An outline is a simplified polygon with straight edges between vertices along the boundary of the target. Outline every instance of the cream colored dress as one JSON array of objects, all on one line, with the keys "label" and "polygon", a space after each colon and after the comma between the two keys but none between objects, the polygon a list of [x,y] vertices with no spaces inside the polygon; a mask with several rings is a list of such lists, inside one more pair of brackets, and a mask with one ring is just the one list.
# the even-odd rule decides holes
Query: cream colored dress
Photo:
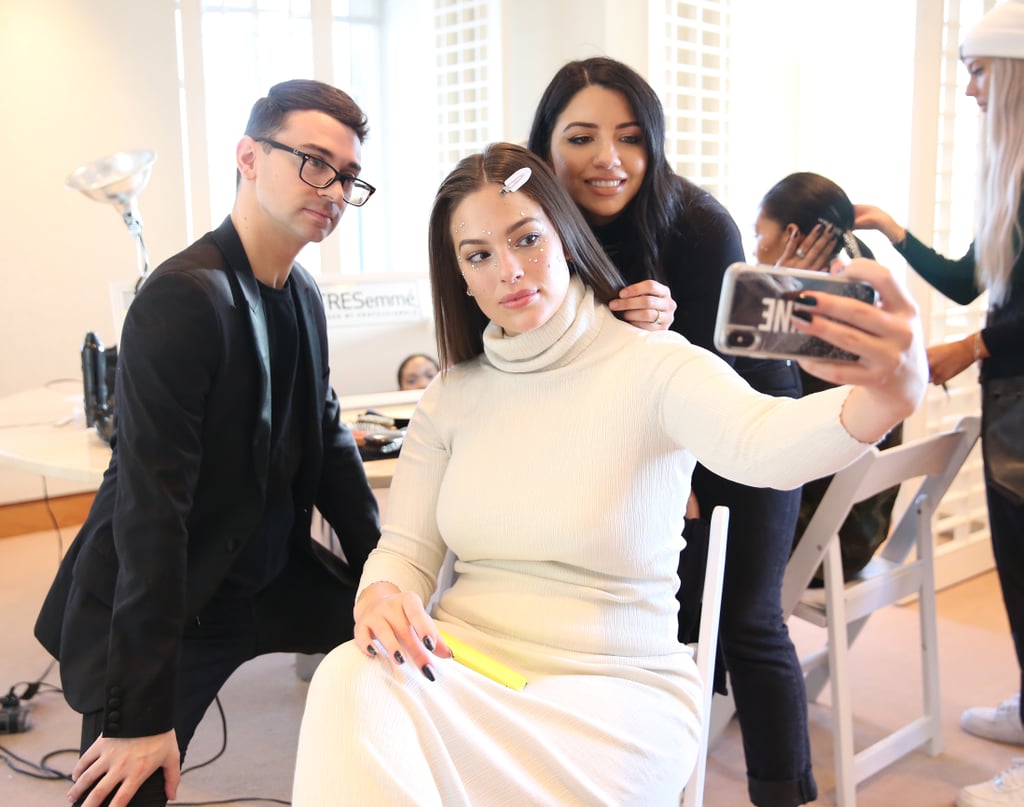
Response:
[{"label": "cream colored dress", "polygon": [[527,675],[526,689],[514,692],[450,660],[434,659],[438,679],[431,684],[410,662],[397,667],[385,658],[368,659],[350,642],[326,656],[311,684],[300,739],[293,799],[295,807],[334,805],[637,805],[676,805],[696,759],[701,685],[690,652],[676,641],[676,576],[687,491],[695,457],[717,474],[751,485],[787,488],[838,470],[865,450],[839,424],[839,411],[849,389],[838,388],[800,401],[754,393],[723,361],[670,332],[647,333],[616,320],[574,277],[565,303],[553,319],[537,330],[507,340],[493,323],[485,333],[485,354],[432,382],[417,408],[395,473],[381,543],[366,563],[361,586],[386,579],[429,600],[448,547],[458,556],[457,578],[433,611],[440,628]]}]

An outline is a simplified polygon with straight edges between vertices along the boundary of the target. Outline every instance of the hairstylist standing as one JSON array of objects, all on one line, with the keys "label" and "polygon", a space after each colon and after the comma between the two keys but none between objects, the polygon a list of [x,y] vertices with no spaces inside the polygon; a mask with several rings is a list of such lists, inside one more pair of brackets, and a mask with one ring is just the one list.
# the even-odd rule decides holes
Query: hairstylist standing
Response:
[{"label": "hairstylist standing", "polygon": [[[725,268],[744,257],[739,230],[727,211],[710,194],[673,172],[664,153],[665,118],[657,96],[641,76],[624,64],[602,57],[568,63],[552,78],[539,103],[529,137],[530,150],[547,160],[586,218],[596,236],[629,285],[608,306],[638,327],[654,330],[670,327],[697,345],[713,350],[714,321]],[[726,480],[697,465],[691,484],[700,511],[707,513],[721,503],[732,509],[721,623],[721,643],[731,679],[743,736],[751,801],[765,807],[791,807],[816,799],[807,731],[806,695],[797,657],[781,615],[781,583],[792,542],[799,505],[800,492],[747,487]],[[799,397],[798,369],[788,362],[725,359],[756,389],[769,394]],[[701,543],[696,522],[688,521],[685,535],[689,544],[680,567],[680,639],[689,639],[687,624],[700,597],[699,585],[703,564],[693,550]]]},{"label": "hairstylist standing", "polygon": [[[966,94],[975,97],[983,114],[980,139],[977,226],[975,240],[967,254],[955,261],[936,254],[877,207],[859,205],[856,209],[856,226],[881,230],[919,275],[941,292],[962,305],[970,302],[987,290],[990,295],[986,327],[960,341],[934,346],[927,351],[932,382],[940,385],[980,360],[981,370],[983,433],[982,443],[992,546],[1019,663],[1024,671],[1024,258],[1022,254],[1024,151],[1024,0],[1009,0],[997,6],[966,34],[960,55],[971,77]],[[1024,745],[1020,692],[998,707],[968,709],[962,717],[962,728],[973,734],[1002,742]],[[991,781],[964,788],[956,801],[959,807],[990,805],[1024,805],[1024,760],[1019,759]]]}]

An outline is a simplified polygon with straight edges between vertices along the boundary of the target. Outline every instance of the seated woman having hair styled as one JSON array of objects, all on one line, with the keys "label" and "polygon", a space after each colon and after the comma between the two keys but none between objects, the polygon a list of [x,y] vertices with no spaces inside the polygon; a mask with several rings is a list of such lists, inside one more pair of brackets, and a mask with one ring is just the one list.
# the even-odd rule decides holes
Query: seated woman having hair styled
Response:
[{"label": "seated woman having hair styled", "polygon": [[[762,199],[755,224],[756,258],[758,263],[824,271],[843,254],[850,260],[861,257],[874,258],[870,248],[854,235],[854,206],[843,189],[830,179],[815,173],[801,172],[789,175],[772,187]],[[896,486],[857,503],[840,529],[840,545],[844,578],[849,579],[864,568],[888,536],[893,507],[899,490]],[[794,545],[802,534],[822,499],[832,479],[828,476],[806,483],[803,487]],[[835,386],[800,368],[800,376],[805,395]],[[902,443],[902,422],[878,444],[882,450]],[[820,585],[822,578],[820,571],[811,585]]]},{"label": "seated woman having hair styled", "polygon": [[[355,607],[355,639],[328,654],[310,684],[298,751],[292,804],[453,805],[499,804],[676,806],[696,760],[702,685],[690,650],[677,641],[675,588],[688,481],[696,461],[747,484],[793,487],[844,467],[915,409],[925,392],[927,374],[917,306],[887,270],[870,260],[853,261],[846,271],[879,289],[878,306],[820,293],[796,328],[858,353],[859,362],[843,365],[807,361],[805,367],[842,386],[800,399],[766,396],[751,389],[724,361],[673,332],[640,330],[616,318],[607,306],[623,283],[570,198],[542,160],[517,145],[496,144],[458,163],[436,194],[429,227],[430,269],[442,375],[426,389],[413,417],[393,481],[381,542],[366,563]],[[525,689],[511,688],[452,660],[447,635],[524,675]],[[457,556],[455,581],[426,612],[448,549]]]},{"label": "seated woman having hair styled", "polygon": [[420,353],[407,356],[400,364],[397,373],[397,378],[399,390],[425,389],[440,371],[435,359],[425,354]]}]

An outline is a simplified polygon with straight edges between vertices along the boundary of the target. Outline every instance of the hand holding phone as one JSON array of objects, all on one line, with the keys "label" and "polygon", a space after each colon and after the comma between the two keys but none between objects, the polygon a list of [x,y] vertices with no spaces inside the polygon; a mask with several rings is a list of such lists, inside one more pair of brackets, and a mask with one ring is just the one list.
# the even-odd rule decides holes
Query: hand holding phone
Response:
[{"label": "hand holding phone", "polygon": [[796,302],[802,293],[820,291],[854,298],[873,305],[877,300],[877,292],[869,283],[836,275],[806,270],[736,263],[728,268],[723,280],[714,339],[716,347],[720,352],[740,356],[793,359],[811,358],[839,362],[856,362],[860,357],[820,339],[795,330],[791,323]]}]

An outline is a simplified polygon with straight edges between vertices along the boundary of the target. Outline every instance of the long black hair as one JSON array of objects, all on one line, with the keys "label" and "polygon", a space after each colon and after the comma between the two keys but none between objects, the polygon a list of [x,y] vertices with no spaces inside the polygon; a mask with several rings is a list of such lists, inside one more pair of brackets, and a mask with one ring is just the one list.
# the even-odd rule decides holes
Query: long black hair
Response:
[{"label": "long black hair", "polygon": [[853,232],[855,215],[853,204],[843,189],[830,179],[812,172],[798,172],[785,177],[773,186],[763,197],[760,207],[763,216],[778,223],[783,227],[790,223],[794,223],[805,237],[819,222],[831,224],[836,237],[836,243],[829,258],[835,257],[842,249],[852,258],[859,257],[874,258],[873,253]]},{"label": "long black hair", "polygon": [[536,110],[528,141],[529,150],[551,164],[551,140],[556,121],[578,92],[587,87],[597,85],[620,93],[629,105],[642,131],[647,160],[647,168],[637,195],[621,214],[626,220],[628,239],[635,250],[638,278],[666,279],[660,264],[662,240],[670,231],[681,203],[674,179],[675,175],[664,152],[665,120],[661,102],[646,80],[626,64],[604,57],[596,57],[567,63],[553,77],[544,92]]}]

